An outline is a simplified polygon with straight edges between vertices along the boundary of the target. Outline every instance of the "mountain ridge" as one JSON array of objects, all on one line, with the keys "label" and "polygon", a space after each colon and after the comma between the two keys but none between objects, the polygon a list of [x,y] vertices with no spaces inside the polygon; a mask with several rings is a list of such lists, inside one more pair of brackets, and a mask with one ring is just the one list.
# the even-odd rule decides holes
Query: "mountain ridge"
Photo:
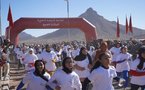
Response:
[{"label": "mountain ridge", "polygon": [[[98,37],[98,39],[117,39],[116,35],[117,23],[116,21],[110,21],[106,19],[102,16],[97,13],[96,11],[91,8],[88,8],[85,12],[78,16],[84,18],[94,25],[96,28],[97,33]],[[40,39],[42,43],[42,41],[49,42],[68,41],[68,34],[67,29],[58,29],[58,30],[51,33],[48,33],[44,35],[34,38],[28,39],[30,40],[24,40],[26,41],[30,41],[30,42],[39,40],[40,42]],[[125,33],[126,28],[125,25],[121,25],[120,23],[120,38],[118,39],[123,39],[136,38],[137,36],[137,40],[141,34],[144,33],[145,33],[145,30],[134,27],[133,28],[133,33],[132,35],[129,31],[127,35]],[[76,40],[80,41],[85,40],[85,36],[83,32],[81,30],[77,29],[69,29],[70,31],[70,37],[72,42],[72,40]],[[140,39],[145,38],[143,35]]]}]

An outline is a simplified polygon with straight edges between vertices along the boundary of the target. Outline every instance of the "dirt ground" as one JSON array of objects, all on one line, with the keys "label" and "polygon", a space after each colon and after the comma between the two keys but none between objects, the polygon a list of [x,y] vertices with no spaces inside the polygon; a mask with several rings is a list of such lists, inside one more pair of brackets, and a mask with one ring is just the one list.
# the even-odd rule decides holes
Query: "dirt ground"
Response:
[{"label": "dirt ground", "polygon": [[[15,62],[11,62],[10,65],[10,82],[9,80],[10,84],[10,90],[16,90],[17,86],[18,86],[22,79],[25,75],[25,73],[24,68],[20,68],[20,69],[17,68],[17,64]],[[25,87],[27,86],[25,86],[20,90],[26,90]]]},{"label": "dirt ground", "polygon": [[[10,66],[10,78],[9,82],[10,84],[10,88],[8,89],[12,90],[16,90],[17,86],[18,86],[22,79],[25,75],[25,73],[24,68],[22,68],[18,69],[17,67],[17,63],[15,61],[11,61]],[[123,88],[118,86],[118,83],[115,81],[113,81],[113,85],[115,89],[116,90],[123,90]],[[22,90],[26,90],[26,85],[21,89]],[[126,88],[126,90],[130,90],[130,85],[129,83],[129,87]],[[92,88],[88,89],[91,90],[91,89]]]}]

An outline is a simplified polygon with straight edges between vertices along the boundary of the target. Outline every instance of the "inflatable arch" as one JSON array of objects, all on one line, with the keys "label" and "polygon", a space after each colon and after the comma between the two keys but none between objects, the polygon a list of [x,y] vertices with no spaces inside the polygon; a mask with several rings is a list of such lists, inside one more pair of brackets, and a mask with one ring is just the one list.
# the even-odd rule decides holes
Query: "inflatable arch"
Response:
[{"label": "inflatable arch", "polygon": [[[13,44],[18,45],[18,38],[19,32],[20,34],[23,30],[28,29],[47,29],[62,28],[77,28],[83,31],[85,35],[86,39],[86,41],[89,41],[91,39],[97,39],[97,34],[95,26],[93,25],[85,19],[83,18],[22,18],[18,19],[18,20],[14,22],[14,25],[10,31],[9,32],[9,27],[6,28],[6,38],[8,38],[8,34],[10,38],[10,40]],[[10,33],[10,36],[9,34]]]}]

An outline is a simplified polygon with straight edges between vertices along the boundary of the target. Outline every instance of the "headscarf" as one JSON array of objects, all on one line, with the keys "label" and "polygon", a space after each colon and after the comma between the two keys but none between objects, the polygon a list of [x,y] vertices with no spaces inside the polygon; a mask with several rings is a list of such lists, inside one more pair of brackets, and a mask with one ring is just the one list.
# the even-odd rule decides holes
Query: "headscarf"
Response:
[{"label": "headscarf", "polygon": [[[45,72],[45,65],[44,61],[40,60],[37,60],[34,65],[35,67],[35,71],[34,72],[44,80],[48,82],[48,79],[44,76]],[[37,63],[40,62],[42,62],[44,66],[44,70],[43,68],[42,73],[40,73],[37,67]]]},{"label": "headscarf", "polygon": [[67,50],[72,48],[68,45],[67,47],[66,45],[66,50],[65,51],[67,56],[70,57],[71,57],[71,50],[69,50],[69,51]]},{"label": "headscarf", "polygon": [[140,62],[137,67],[139,67],[137,68],[141,70],[143,67],[144,61],[145,63],[145,58],[144,58],[140,55],[143,53],[145,53],[145,46],[142,46],[139,50],[139,54]]},{"label": "headscarf", "polygon": [[[29,48],[28,53],[29,56],[33,57],[37,57],[36,56],[34,53],[34,52],[32,48]],[[32,54],[29,53],[31,50],[32,52]]]},{"label": "headscarf", "polygon": [[98,60],[99,59],[99,55],[104,52],[107,52],[108,50],[108,46],[107,42],[102,42],[101,45],[101,47],[106,46],[106,50],[99,49],[96,51],[95,60]]},{"label": "headscarf", "polygon": [[72,59],[70,57],[66,57],[66,59],[65,57],[62,63],[63,69],[62,70],[67,73],[67,74],[72,73],[73,69],[74,68],[68,69],[65,64],[67,59]]},{"label": "headscarf", "polygon": [[87,53],[86,55],[81,52],[85,49],[87,49],[85,47],[81,47],[79,54],[79,55],[76,56],[74,60],[77,61],[82,61],[86,59],[88,56],[89,62],[89,64],[92,64],[92,60],[90,55]]},{"label": "headscarf", "polygon": [[[90,46],[90,51],[88,52],[91,57],[95,51],[95,48],[92,46]],[[92,50],[93,48],[93,52]]]}]

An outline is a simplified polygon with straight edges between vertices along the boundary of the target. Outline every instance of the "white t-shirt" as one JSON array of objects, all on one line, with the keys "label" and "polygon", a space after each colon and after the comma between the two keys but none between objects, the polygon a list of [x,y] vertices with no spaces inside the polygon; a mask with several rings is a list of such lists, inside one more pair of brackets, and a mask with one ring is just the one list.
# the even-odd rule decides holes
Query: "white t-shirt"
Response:
[{"label": "white t-shirt", "polygon": [[52,51],[55,51],[54,48],[51,48]]},{"label": "white t-shirt", "polygon": [[120,51],[121,48],[112,47],[109,51],[113,53],[112,58],[112,62],[116,61],[116,59],[117,55],[121,52]]},{"label": "white t-shirt", "polygon": [[92,48],[96,49],[92,46],[90,46],[90,48],[89,52],[88,52],[91,57],[92,61],[94,60],[94,55],[93,57],[94,52],[96,52],[94,49],[92,52]]},{"label": "white t-shirt", "polygon": [[[61,90],[74,90],[75,87],[76,89],[77,90],[81,90],[82,88],[82,86],[80,82],[79,77],[74,71],[72,73],[68,74],[61,69],[60,69],[56,71],[55,71],[50,80],[49,79],[49,84],[48,82],[49,86],[50,86],[55,90],[57,90],[54,88],[58,85],[61,85]],[[57,85],[52,82],[55,80],[57,81]]]},{"label": "white t-shirt", "polygon": [[[47,90],[45,86],[46,86],[47,82],[47,81],[44,80],[40,77],[33,74],[35,73],[31,72],[30,73],[26,73],[28,74],[23,78],[22,82],[25,84],[27,84],[27,86],[26,90]],[[50,75],[47,73],[45,73],[44,76],[49,80],[50,79]]]},{"label": "white t-shirt", "polygon": [[58,58],[55,52],[53,51],[49,52],[49,53],[45,51],[43,52],[42,52],[39,58],[39,59],[47,62],[45,65],[45,68],[49,71],[54,71],[56,68],[55,63],[51,60],[57,59],[58,61]]},{"label": "white t-shirt", "polygon": [[91,58],[93,62],[94,58],[93,55],[95,51],[90,51],[88,52],[91,57]]},{"label": "white t-shirt", "polygon": [[34,54],[38,56],[36,57],[38,57],[42,54],[40,53],[36,53]]},{"label": "white t-shirt", "polygon": [[[98,50],[95,50],[92,55],[92,61],[94,61],[95,60],[96,52]],[[112,55],[111,54],[111,56],[112,56]]]},{"label": "white t-shirt", "polygon": [[79,55],[80,50],[79,49],[75,50],[76,49],[72,50],[72,53],[75,58],[78,54]]},{"label": "white t-shirt", "polygon": [[16,54],[19,50],[19,48],[15,47],[14,51]]},{"label": "white t-shirt", "polygon": [[113,78],[117,76],[116,71],[114,67],[115,66],[109,66],[109,69],[106,69],[101,66],[96,69],[92,71],[92,72],[88,77],[88,78],[93,84],[93,89],[91,90],[114,90],[114,87],[112,85]]},{"label": "white t-shirt", "polygon": [[33,49],[34,53],[36,53],[36,49]]},{"label": "white t-shirt", "polygon": [[[126,60],[125,61],[121,63],[117,63],[116,66],[116,71],[119,72],[123,72],[125,70],[129,71],[130,69],[129,62],[130,61]],[[121,61],[123,61],[125,59],[131,59],[132,55],[128,53],[126,54],[121,53],[117,56],[116,61],[116,62]]]},{"label": "white t-shirt", "polygon": [[77,66],[82,67],[86,69],[82,71],[80,71],[76,69],[74,70],[78,75],[80,78],[86,78],[90,73],[90,69],[88,68],[89,62],[88,56],[85,60],[79,61],[75,61],[74,59],[74,65],[79,65]]},{"label": "white t-shirt", "polygon": [[[143,76],[132,76],[131,81],[132,84],[141,85],[145,85],[145,75]],[[138,64],[140,63],[140,59],[135,59],[137,60],[134,60],[131,66],[131,70],[135,70],[137,72],[145,72],[145,63],[144,61],[143,69],[141,69],[141,70],[137,68]]]},{"label": "white t-shirt", "polygon": [[20,59],[20,55],[22,54],[22,51],[17,51],[17,59]]},{"label": "white t-shirt", "polygon": [[20,55],[20,60],[21,64],[23,64],[26,54],[27,53],[23,53],[23,51]]},{"label": "white t-shirt", "polygon": [[33,55],[27,54],[24,59],[23,63],[25,64],[25,69],[26,71],[30,71],[33,70],[31,71],[35,70],[35,67],[32,65],[33,67],[28,66],[32,64],[31,63],[34,64],[37,59],[38,61],[38,57],[35,55]]},{"label": "white t-shirt", "polygon": [[67,49],[66,52],[67,57],[72,57],[72,51],[70,50],[68,51]]},{"label": "white t-shirt", "polygon": [[58,58],[57,62],[61,61],[61,53],[63,52],[59,51],[60,52],[56,51],[55,52]]}]

